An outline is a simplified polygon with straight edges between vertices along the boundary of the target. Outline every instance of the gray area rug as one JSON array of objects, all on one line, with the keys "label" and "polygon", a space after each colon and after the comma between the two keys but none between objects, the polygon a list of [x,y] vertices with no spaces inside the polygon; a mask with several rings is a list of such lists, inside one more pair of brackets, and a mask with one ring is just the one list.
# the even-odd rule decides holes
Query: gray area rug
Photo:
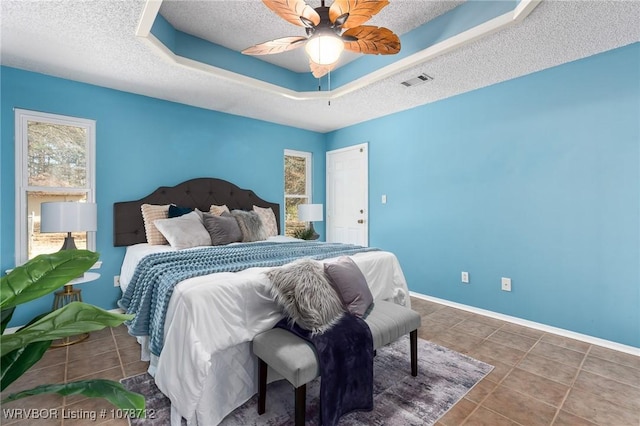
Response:
[{"label": "gray area rug", "polygon": [[[413,377],[410,373],[409,338],[403,338],[378,350],[374,362],[374,410],[370,412],[354,412],[342,417],[339,425],[432,425],[493,369],[491,365],[418,338],[418,377]],[[227,426],[265,425],[270,426],[293,425],[294,397],[293,387],[287,382],[282,380],[268,385],[266,413],[259,417],[256,410],[257,396],[252,398],[225,418],[221,424]],[[154,419],[132,419],[130,423],[134,426],[170,425],[170,402],[156,387],[151,376],[146,373],[121,380],[125,388],[146,395],[147,409],[154,410]],[[317,426],[319,418],[319,400],[320,378],[307,385],[307,425]]]}]

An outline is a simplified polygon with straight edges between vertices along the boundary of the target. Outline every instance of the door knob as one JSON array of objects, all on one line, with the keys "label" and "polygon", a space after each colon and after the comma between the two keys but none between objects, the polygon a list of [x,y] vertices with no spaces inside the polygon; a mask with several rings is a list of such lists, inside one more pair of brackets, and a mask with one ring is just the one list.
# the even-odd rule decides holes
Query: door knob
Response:
[{"label": "door knob", "polygon": [[364,211],[363,209],[360,209],[360,212],[361,214],[365,212]]},{"label": "door knob", "polygon": [[364,223],[364,220],[363,219],[359,219],[357,222],[357,223],[362,224]]}]

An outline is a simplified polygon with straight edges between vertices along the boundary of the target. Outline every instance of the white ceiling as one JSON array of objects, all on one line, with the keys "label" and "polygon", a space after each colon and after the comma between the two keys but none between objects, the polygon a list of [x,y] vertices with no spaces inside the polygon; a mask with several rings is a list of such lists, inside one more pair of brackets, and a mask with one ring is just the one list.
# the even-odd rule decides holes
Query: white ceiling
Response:
[{"label": "white ceiling", "polygon": [[[1,0],[0,58],[2,65],[14,67],[200,107],[321,132],[326,132],[442,99],[629,44],[640,40],[640,1],[576,1],[544,0],[523,20],[496,32],[436,56],[427,54],[427,60],[416,60],[366,81],[348,91],[324,93],[320,96],[292,97],[280,91],[255,85],[245,77],[228,73],[214,73],[207,67],[194,67],[167,57],[145,39],[135,35],[147,1],[68,0],[60,1]],[[237,50],[271,39],[291,35],[303,35],[300,29],[277,17],[259,1],[165,1],[160,11],[177,29]],[[458,5],[447,1],[391,0],[391,4],[368,23],[390,28],[400,35]],[[306,70],[308,60],[297,55],[300,50],[281,55],[273,55],[268,59],[284,67],[300,71]],[[423,72],[435,77],[431,82],[407,89],[399,83]],[[320,1],[308,1],[311,6],[317,6]]]}]

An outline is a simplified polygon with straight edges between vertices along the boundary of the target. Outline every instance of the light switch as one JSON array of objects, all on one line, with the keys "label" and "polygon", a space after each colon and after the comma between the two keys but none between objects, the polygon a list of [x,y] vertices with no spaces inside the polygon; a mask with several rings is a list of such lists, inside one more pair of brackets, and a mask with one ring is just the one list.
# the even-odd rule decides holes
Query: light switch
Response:
[{"label": "light switch", "polygon": [[387,198],[386,194],[384,194],[381,196],[381,200],[382,204],[386,204],[387,202]]}]

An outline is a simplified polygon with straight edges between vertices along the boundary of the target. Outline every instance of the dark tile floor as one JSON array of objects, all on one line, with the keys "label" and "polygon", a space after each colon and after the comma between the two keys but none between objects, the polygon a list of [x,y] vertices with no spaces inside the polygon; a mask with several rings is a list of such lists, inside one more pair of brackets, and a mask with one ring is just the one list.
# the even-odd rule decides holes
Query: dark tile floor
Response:
[{"label": "dark tile floor", "polygon": [[[460,310],[412,297],[412,308],[422,315],[422,326],[419,331],[420,337],[494,365],[495,369],[459,402],[438,422],[438,426],[469,425],[569,425],[640,426],[640,357],[638,357]],[[147,363],[139,361],[139,347],[123,326],[92,333],[87,341],[66,348],[50,349],[40,362],[9,387],[2,395],[43,383],[56,383],[93,378],[120,379],[146,371]],[[42,410],[55,409],[59,419],[7,420],[4,410],[0,423],[18,425],[127,425],[127,420],[111,418],[113,406],[103,400],[76,396],[32,396],[3,405],[2,409],[19,408]],[[69,418],[74,413],[85,418]],[[90,417],[94,412],[98,417],[94,422]],[[100,418],[101,412],[106,412],[105,418]]]}]

